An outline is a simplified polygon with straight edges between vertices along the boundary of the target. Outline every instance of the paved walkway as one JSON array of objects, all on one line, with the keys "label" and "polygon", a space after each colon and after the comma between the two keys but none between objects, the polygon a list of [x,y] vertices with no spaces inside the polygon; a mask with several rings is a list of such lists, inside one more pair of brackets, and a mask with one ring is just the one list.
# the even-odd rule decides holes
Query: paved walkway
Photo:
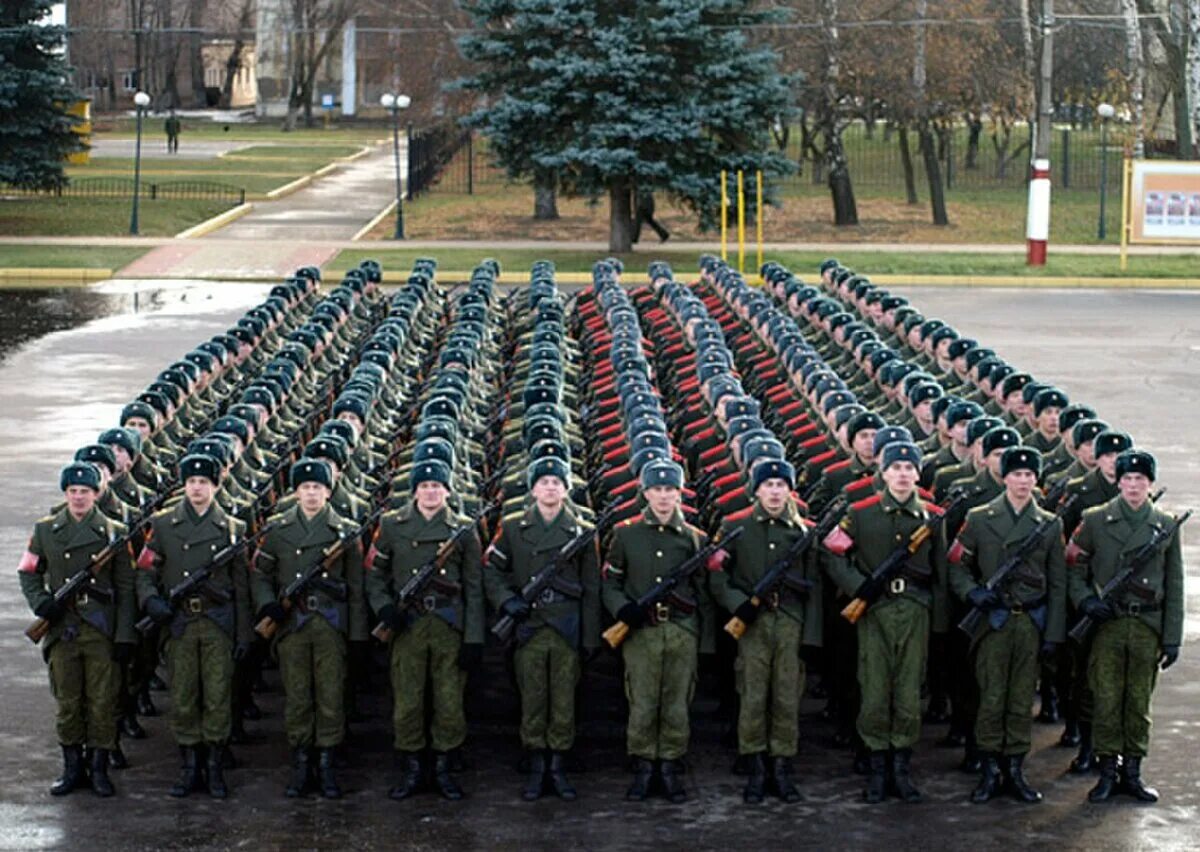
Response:
[{"label": "paved walkway", "polygon": [[[187,160],[212,159],[229,152],[240,149],[275,144],[268,142],[261,143],[243,140],[195,140],[191,141],[181,138],[179,153],[171,154],[167,152],[165,134],[161,133],[161,126],[154,129],[154,133],[144,129],[141,154],[143,159],[183,159]],[[90,155],[95,158],[119,158],[132,160],[135,153],[135,139],[124,139],[103,138],[93,140]]]}]

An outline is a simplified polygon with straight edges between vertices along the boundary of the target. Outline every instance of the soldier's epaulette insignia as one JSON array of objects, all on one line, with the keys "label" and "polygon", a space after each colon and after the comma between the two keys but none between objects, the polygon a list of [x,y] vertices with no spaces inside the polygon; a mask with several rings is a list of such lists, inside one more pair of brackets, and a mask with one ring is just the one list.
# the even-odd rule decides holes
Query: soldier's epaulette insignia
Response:
[{"label": "soldier's epaulette insignia", "polygon": [[855,502],[851,504],[851,509],[856,510],[861,510],[877,504],[882,500],[882,494],[876,493],[871,496]]},{"label": "soldier's epaulette insignia", "polygon": [[826,474],[841,470],[849,467],[851,463],[851,459],[845,459],[828,466],[823,470]]},{"label": "soldier's epaulette insignia", "polygon": [[705,531],[685,521],[684,524],[685,529],[697,534],[704,536],[708,535]]},{"label": "soldier's epaulette insignia", "polygon": [[633,525],[637,523],[640,519],[639,517],[632,517],[618,524],[618,527],[628,527]]},{"label": "soldier's epaulette insignia", "polygon": [[55,516],[52,514],[43,517],[39,519],[36,523],[38,524],[50,522],[54,520]]},{"label": "soldier's epaulette insignia", "polygon": [[736,511],[725,516],[724,522],[728,523],[741,521],[750,516],[755,506],[752,505]]},{"label": "soldier's epaulette insignia", "polygon": [[844,491],[848,494],[857,492],[870,485],[873,481],[872,477],[867,476],[848,484],[844,487]]},{"label": "soldier's epaulette insignia", "polygon": [[942,507],[932,502],[926,502],[925,507],[927,511],[936,516],[940,516],[944,515],[945,511]]}]

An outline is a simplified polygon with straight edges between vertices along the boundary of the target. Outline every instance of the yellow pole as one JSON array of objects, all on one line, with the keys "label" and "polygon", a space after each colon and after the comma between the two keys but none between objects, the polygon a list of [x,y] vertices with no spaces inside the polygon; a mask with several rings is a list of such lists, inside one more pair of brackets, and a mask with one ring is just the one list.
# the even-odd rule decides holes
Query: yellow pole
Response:
[{"label": "yellow pole", "polygon": [[1130,208],[1131,202],[1131,188],[1132,160],[1127,157],[1124,161],[1122,187],[1122,213],[1120,259],[1120,271],[1126,271],[1128,260],[1127,249],[1132,225]]},{"label": "yellow pole", "polygon": [[744,182],[744,171],[739,169],[737,173],[738,236],[738,267],[739,273],[744,273],[745,249],[745,205]]},{"label": "yellow pole", "polygon": [[727,246],[728,195],[727,192],[727,174],[726,170],[721,170],[720,174],[721,192],[721,229],[720,233],[721,247],[721,259],[727,261],[728,257]]},{"label": "yellow pole", "polygon": [[757,252],[757,264],[756,269],[761,273],[764,261],[763,230],[763,175],[761,170],[756,170],[756,230]]}]

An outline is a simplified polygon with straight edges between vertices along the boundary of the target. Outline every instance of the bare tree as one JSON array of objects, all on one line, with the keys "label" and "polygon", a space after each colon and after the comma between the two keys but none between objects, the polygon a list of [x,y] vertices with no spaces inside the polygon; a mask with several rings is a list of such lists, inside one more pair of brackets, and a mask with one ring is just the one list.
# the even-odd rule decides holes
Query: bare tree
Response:
[{"label": "bare tree", "polygon": [[236,30],[232,47],[225,64],[225,75],[220,96],[219,105],[221,109],[229,109],[231,104],[234,84],[237,76],[243,66],[245,47],[245,34],[250,31],[251,22],[254,6],[254,0],[241,0],[237,15]]},{"label": "bare tree", "polygon": [[1134,137],[1133,156],[1136,160],[1145,156],[1145,116],[1144,103],[1145,81],[1145,62],[1137,4],[1137,0],[1121,0],[1121,10],[1124,18],[1126,35],[1126,74],[1129,87],[1131,115]]},{"label": "bare tree", "polygon": [[820,92],[820,111],[817,119],[818,127],[824,141],[824,151],[836,225],[858,225],[857,208],[849,168],[842,141],[842,134],[847,123],[843,109],[843,97],[840,87],[839,35],[837,26],[838,0],[820,0],[819,10],[824,58]]},{"label": "bare tree", "polygon": [[202,46],[203,42],[203,26],[207,16],[208,8],[207,0],[188,0],[187,14],[189,31],[188,36],[188,58],[191,81],[191,93],[192,107],[203,108],[207,106],[206,85]]},{"label": "bare tree", "polygon": [[288,108],[284,124],[284,130],[293,130],[302,111],[306,126],[313,126],[313,95],[318,72],[333,48],[340,42],[342,30],[347,22],[358,10],[358,0],[291,0],[291,25],[288,37],[288,48],[290,52]]},{"label": "bare tree", "polygon": [[1191,114],[1192,139],[1200,143],[1200,0],[1188,0],[1190,40],[1187,56],[1189,95]]},{"label": "bare tree", "polygon": [[929,187],[933,225],[949,225],[939,160],[932,128],[933,123],[927,93],[926,47],[927,43],[925,22],[928,15],[928,0],[916,0],[916,16],[919,23],[914,28],[914,62],[912,78],[912,87],[915,106],[920,148]]}]

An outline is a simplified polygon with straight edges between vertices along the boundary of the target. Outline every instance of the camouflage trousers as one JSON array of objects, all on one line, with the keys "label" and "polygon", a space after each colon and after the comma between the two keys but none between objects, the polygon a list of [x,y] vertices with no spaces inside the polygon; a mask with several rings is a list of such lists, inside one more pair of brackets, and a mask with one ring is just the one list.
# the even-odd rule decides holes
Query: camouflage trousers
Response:
[{"label": "camouflage trousers", "polygon": [[630,755],[650,760],[675,760],[686,754],[690,737],[689,708],[694,693],[697,673],[698,638],[686,629],[671,622],[637,628],[623,644],[623,657],[625,665],[625,691],[629,706],[627,729],[627,751]]},{"label": "camouflage trousers", "polygon": [[1007,755],[1024,755],[1030,751],[1032,735],[1031,705],[1039,674],[1040,633],[1030,617],[1024,614],[1011,614],[1000,630],[991,630],[980,639],[975,650],[975,668],[979,691],[975,730],[976,743],[979,751]]},{"label": "camouflage trousers", "polygon": [[1123,755],[1127,757],[1144,757],[1148,752],[1151,726],[1150,705],[1157,678],[1160,641],[1156,633],[1136,617],[1126,616],[1099,625],[1094,634],[1088,667],[1090,687],[1094,703],[1093,726],[1094,751],[1101,755]]},{"label": "camouflage trousers", "polygon": [[120,668],[112,659],[113,644],[106,636],[87,623],[81,622],[76,636],[72,639],[61,638],[50,648],[48,656],[51,689],[57,703],[56,729],[59,742],[64,745],[85,745],[102,749],[114,749],[117,741],[117,708],[120,685]]},{"label": "camouflage trousers", "polygon": [[930,611],[918,602],[903,597],[890,601],[880,601],[870,607],[858,623],[858,676],[861,692],[861,705],[857,725],[860,736],[869,751],[910,748],[919,740],[921,717],[920,694],[927,652],[930,623]]},{"label": "camouflage trousers", "polygon": [[794,757],[798,749],[798,725],[800,700],[804,684],[804,668],[799,656],[802,625],[793,618],[779,611],[771,612],[763,611],[738,642],[738,653],[735,665],[735,674],[740,704],[738,723],[738,745],[740,754],[756,754],[765,752],[774,757]]},{"label": "camouflage trousers", "polygon": [[432,717],[429,721],[430,744],[435,751],[444,752],[459,747],[466,738],[467,730],[463,701],[466,677],[458,665],[458,656],[462,641],[460,633],[435,614],[430,613],[423,616],[406,629],[397,633],[391,646],[391,680],[394,699],[393,718],[395,750],[420,751],[426,747],[426,688],[431,689]]},{"label": "camouflage trousers", "polygon": [[233,642],[221,628],[206,616],[189,621],[180,637],[168,639],[166,648],[170,693],[172,703],[171,724],[177,742],[183,746],[193,746],[204,743],[224,744],[230,736],[232,721]]},{"label": "camouflage trousers", "polygon": [[346,642],[344,636],[320,615],[313,615],[301,628],[285,636],[278,642],[277,651],[285,697],[285,730],[290,747],[312,746],[328,748],[341,744],[344,734],[345,714],[343,690],[346,671]]},{"label": "camouflage trousers", "polygon": [[542,626],[516,651],[514,662],[517,681],[521,698],[521,714],[520,735],[523,746],[528,749],[549,749],[555,751],[567,751],[572,747],[575,736],[575,702],[581,667],[578,654],[554,627]]}]

